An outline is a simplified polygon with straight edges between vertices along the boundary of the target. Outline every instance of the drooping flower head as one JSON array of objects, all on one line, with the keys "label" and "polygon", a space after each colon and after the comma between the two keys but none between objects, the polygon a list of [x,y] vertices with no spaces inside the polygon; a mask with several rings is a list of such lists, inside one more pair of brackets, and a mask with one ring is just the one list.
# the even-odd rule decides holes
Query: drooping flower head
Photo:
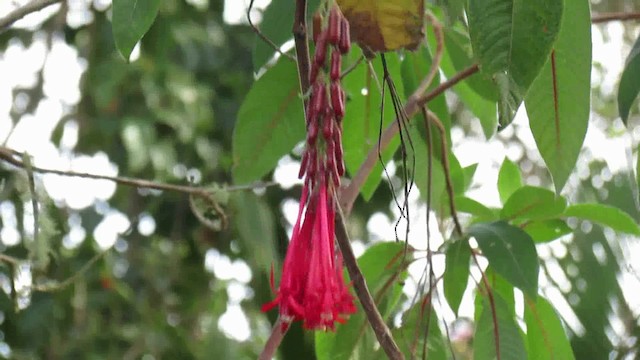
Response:
[{"label": "drooping flower head", "polygon": [[[353,299],[343,278],[341,253],[335,249],[335,193],[340,183],[340,176],[345,175],[341,139],[341,122],[344,115],[344,93],[340,84],[341,57],[349,50],[349,40],[348,23],[335,5],[330,11],[327,28],[314,32],[316,51],[310,73],[311,91],[306,113],[307,135],[306,148],[302,158],[299,176],[305,178],[298,213],[285,259],[281,278],[275,299],[263,306],[263,312],[278,306],[285,328],[292,321],[302,321],[305,328],[310,329],[334,330],[336,322],[344,322],[348,316],[356,310]],[[331,52],[328,86],[324,79],[327,75],[324,70],[327,50]]]}]

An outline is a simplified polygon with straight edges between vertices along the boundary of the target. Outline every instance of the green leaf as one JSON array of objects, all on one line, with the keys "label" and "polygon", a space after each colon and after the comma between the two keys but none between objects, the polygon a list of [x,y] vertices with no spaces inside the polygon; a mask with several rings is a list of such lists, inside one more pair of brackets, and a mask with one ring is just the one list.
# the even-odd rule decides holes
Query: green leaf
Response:
[{"label": "green leaf", "polygon": [[468,233],[475,238],[480,248],[495,271],[515,286],[521,289],[530,297],[535,297],[537,293],[537,286],[539,267],[537,252],[532,239],[526,232],[503,221],[488,223],[477,223],[470,226]]},{"label": "green leaf", "polygon": [[467,213],[475,216],[477,220],[484,221],[488,221],[497,220],[498,218],[497,214],[491,209],[487,207],[483,204],[473,199],[469,198],[465,196],[456,196],[455,200],[456,208],[457,212]]},{"label": "green leaf", "polygon": [[[432,168],[431,169],[431,177],[428,176],[428,160],[429,162],[428,147],[424,141],[413,141],[413,154],[411,148],[407,148],[409,156],[415,157],[415,174],[414,181],[419,190],[422,198],[427,201],[429,178],[431,181],[431,207],[436,208],[440,201],[445,190],[445,179],[444,170],[440,161],[433,153],[431,159]],[[423,123],[419,122],[411,124],[410,133],[412,139],[423,139],[423,133],[426,128]]]},{"label": "green leaf", "polygon": [[471,252],[467,238],[460,239],[452,243],[448,248],[446,252],[446,258],[445,262],[446,266],[443,281],[445,296],[454,313],[457,313],[459,307],[466,289],[469,275],[469,263]]},{"label": "green leaf", "polygon": [[501,128],[508,125],[513,119],[528,89],[542,68],[550,52],[559,30],[562,13],[563,2],[555,0],[469,0],[467,13],[472,47],[483,71],[492,75],[498,87],[500,97],[499,104],[499,120]]},{"label": "green leaf", "polygon": [[[448,359],[449,350],[445,339],[442,334],[438,324],[438,315],[433,307],[428,305],[427,300],[423,297],[403,314],[402,321],[402,327],[398,328],[392,329],[392,334],[396,342],[404,354],[406,359],[421,358],[432,360],[444,360]],[[426,335],[426,348],[424,345]],[[423,349],[427,351],[423,355]],[[388,359],[385,355],[384,359]]]},{"label": "green leaf", "polygon": [[235,213],[231,217],[238,232],[238,237],[252,268],[261,270],[267,275],[270,271],[271,267],[278,258],[276,255],[276,249],[275,220],[273,214],[268,206],[263,199],[250,192],[235,192],[231,194],[231,202]]},{"label": "green leaf", "polygon": [[565,210],[567,204],[565,197],[558,196],[552,191],[542,188],[530,186],[524,186],[514,191],[505,204],[501,212],[500,217],[508,221],[516,219],[523,220],[541,220],[553,218],[560,216]]},{"label": "green leaf", "polygon": [[597,204],[578,204],[569,206],[563,214],[567,217],[575,217],[586,220],[589,220],[611,228],[614,230],[635,235],[640,236],[640,228],[635,220],[627,213],[616,207],[602,204]]},{"label": "green leaf", "polygon": [[[273,42],[276,46],[281,47],[284,43],[293,38],[292,30],[295,8],[289,0],[272,0],[263,13],[262,20],[258,27],[263,35]],[[272,46],[256,35],[255,45],[253,51],[253,61],[254,71],[257,72],[262,67],[275,55],[275,51]],[[318,7],[319,0],[310,0],[306,3],[310,13]],[[253,15],[251,20],[255,21]]]},{"label": "green leaf", "polygon": [[626,126],[631,107],[640,92],[640,70],[640,35],[639,35],[626,61],[626,64],[622,74],[618,90],[618,109],[622,120]]},{"label": "green leaf", "polygon": [[[586,134],[590,111],[591,69],[591,20],[588,0],[565,1],[565,9],[563,13],[562,26],[553,50],[540,74],[533,83],[525,100],[530,127],[539,150],[552,176],[557,194],[561,191],[574,168]],[[639,73],[634,79],[640,78],[640,66]]]},{"label": "green leaf", "polygon": [[558,219],[552,219],[548,220],[527,222],[523,229],[523,230],[528,233],[536,244],[540,243],[549,242],[571,233],[572,229],[567,225],[565,221]]},{"label": "green leaf", "polygon": [[[377,299],[379,294],[383,289],[386,283],[396,272],[401,271],[396,281],[401,281],[407,277],[406,269],[400,269],[404,248],[404,243],[388,242],[373,244],[358,260],[358,264],[365,278],[371,294]],[[316,355],[318,360],[331,359],[331,360],[350,359],[359,343],[364,328],[368,324],[360,303],[357,303],[358,311],[351,316],[345,324],[337,324],[335,332],[315,332]],[[394,283],[392,286],[377,304],[381,314],[386,314],[397,305],[397,301],[402,292],[402,287]],[[372,353],[374,348],[363,351],[367,353]],[[368,327],[366,331],[371,331]]]},{"label": "green leaf", "polygon": [[[456,71],[459,72],[471,66],[474,62],[472,48],[468,34],[464,33],[464,30],[453,28],[444,30],[444,39],[447,52]],[[483,71],[471,76],[465,81],[471,89],[483,98],[494,103],[499,100],[498,90],[490,75]]]},{"label": "green leaf", "polygon": [[515,303],[514,286],[502,276],[498,274],[492,266],[488,266],[484,273],[487,278],[493,293],[499,295],[511,313],[515,313]]},{"label": "green leaf", "polygon": [[[484,299],[481,313],[477,323],[473,344],[474,344],[473,360],[493,360],[497,358],[504,360],[527,360],[527,354],[519,328],[514,319],[515,314],[511,311],[500,295],[493,293],[493,301],[495,309],[492,309],[489,299]],[[498,347],[499,355],[496,350],[496,343],[499,343]],[[498,335],[496,339],[496,332]]]},{"label": "green leaf", "polygon": [[[401,65],[401,71],[403,86],[405,94],[411,94],[417,89],[420,84],[421,80],[427,76],[433,63],[432,56],[427,47],[421,46],[416,52],[407,52]],[[428,109],[437,115],[446,130],[446,139],[448,148],[450,148],[452,143],[450,137],[451,119],[445,97],[444,93],[429,101],[428,105]],[[434,154],[440,157],[441,139],[440,132],[433,125],[431,131]],[[428,90],[432,90],[440,84],[440,74],[437,72]],[[419,122],[424,123],[423,115],[419,114],[412,119],[413,124]],[[422,138],[414,141],[426,141],[426,136],[422,136]],[[426,135],[423,131],[422,135]]]},{"label": "green leaf", "polygon": [[[467,83],[472,81],[476,82],[476,78],[483,75],[476,73],[464,81],[457,84],[453,88],[463,102],[479,120],[486,138],[490,138],[496,130],[497,120],[497,114],[496,101],[487,100],[470,87]],[[470,45],[468,51],[463,48],[456,51],[458,44],[451,42],[446,42],[444,52],[441,63],[441,68],[447,77],[451,77],[461,70],[473,64]],[[463,63],[464,58],[458,58],[455,65],[462,66],[459,70],[454,64],[453,57],[460,56],[461,52],[463,54],[468,53],[466,56],[468,63]],[[428,37],[429,47],[436,48],[436,42],[435,37]],[[453,39],[460,38],[454,36]]]},{"label": "green leaf", "polygon": [[113,0],[112,30],[116,46],[121,55],[128,61],[133,48],[149,29],[153,23],[158,12],[160,4],[160,0]]},{"label": "green leaf", "polygon": [[527,336],[529,359],[534,360],[559,360],[557,359],[570,360],[575,359],[570,343],[560,318],[550,303],[542,297],[538,297],[536,303],[529,301],[526,302],[525,313],[525,319],[527,326]]},{"label": "green leaf", "polygon": [[245,99],[239,110],[233,136],[233,156],[234,164],[233,173],[236,183],[245,183],[258,180],[276,166],[278,160],[289,152],[299,142],[304,139],[305,131],[305,124],[302,101],[299,96],[299,86],[297,76],[297,70],[295,64],[286,60],[282,60],[255,82]]},{"label": "green leaf", "polygon": [[522,187],[523,182],[522,181],[520,170],[517,164],[514,163],[507,158],[505,158],[501,166],[498,177],[498,190],[501,202],[504,204],[509,198],[517,189]]},{"label": "green leaf", "polygon": [[[343,136],[344,159],[347,170],[353,175],[359,168],[366,158],[369,151],[378,141],[380,129],[380,120],[381,90],[377,84],[376,77],[381,82],[383,78],[383,72],[380,62],[375,62],[371,65],[375,68],[376,78],[371,72],[367,62],[363,62],[341,81],[348,98],[345,117],[343,124]],[[369,200],[380,183],[383,176],[383,167],[378,160],[361,189],[361,194],[365,200]],[[382,125],[383,129],[395,120],[395,114],[391,100],[390,91],[386,88],[385,93],[384,118]],[[400,71],[400,63],[396,54],[387,53],[386,60],[391,77],[397,81],[401,80]],[[399,137],[395,136],[382,154],[385,167],[392,157],[400,143]],[[403,88],[396,82],[396,88],[400,98],[404,98]],[[353,51],[349,61],[356,61],[357,55]]]}]

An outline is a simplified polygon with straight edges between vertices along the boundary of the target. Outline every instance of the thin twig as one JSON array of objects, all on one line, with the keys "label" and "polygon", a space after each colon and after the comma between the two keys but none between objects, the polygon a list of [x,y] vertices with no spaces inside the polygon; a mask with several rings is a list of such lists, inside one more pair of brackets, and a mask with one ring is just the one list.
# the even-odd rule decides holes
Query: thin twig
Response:
[{"label": "thin twig", "polygon": [[454,222],[455,230],[458,236],[463,236],[462,228],[458,219],[457,212],[455,206],[453,183],[451,178],[449,162],[447,154],[448,150],[446,135],[446,130],[444,126],[437,116],[431,112],[425,112],[427,116],[428,121],[425,126],[429,127],[429,122],[434,124],[439,129],[441,140],[441,152],[442,160],[441,158],[445,176],[445,181],[449,202],[450,212]]},{"label": "thin twig", "polygon": [[[161,183],[143,179],[92,174],[41,168],[34,166],[30,166],[33,172],[45,174],[53,174],[63,176],[84,178],[98,180],[105,180],[112,181],[120,185],[125,185],[140,188],[146,188],[164,191],[171,191],[209,198],[214,191],[206,187],[196,187],[184,185]],[[0,159],[10,164],[19,168],[25,169],[28,166],[21,160],[17,158],[23,154],[7,147],[0,147]],[[239,185],[225,187],[221,187],[218,191],[242,191],[277,185],[277,183],[271,182],[264,183],[259,182],[251,184]]]},{"label": "thin twig", "polygon": [[33,240],[35,244],[38,244],[39,238],[39,214],[37,192],[36,194],[34,174],[32,166],[32,159],[29,154],[23,153],[22,160],[25,165],[24,169],[28,178],[29,190],[31,197],[31,202],[33,214],[34,227],[33,234]]},{"label": "thin twig", "polygon": [[109,248],[95,255],[86,263],[82,266],[83,267],[71,276],[61,282],[53,282],[42,284],[37,284],[33,285],[30,289],[34,291],[45,292],[49,292],[58,291],[63,289],[73,284],[76,280],[82,276],[99,260],[107,253],[108,253],[111,248]]},{"label": "thin twig", "polygon": [[247,9],[246,16],[248,22],[254,32],[266,43],[271,47],[278,53],[283,56],[292,61],[296,61],[295,57],[290,54],[282,52],[279,46],[266,36],[261,31],[253,22],[251,18],[251,12],[253,8],[254,0],[251,0]]},{"label": "thin twig", "polygon": [[16,266],[20,264],[21,260],[20,260],[17,258],[4,254],[0,253],[0,262],[5,262],[11,265]]},{"label": "thin twig", "polygon": [[306,0],[296,0],[295,16],[292,30],[294,38],[299,79],[300,86],[302,94],[306,94],[310,86],[309,74],[310,68],[309,51],[307,37],[307,29],[306,20],[307,4]]},{"label": "thin twig", "polygon": [[17,21],[29,14],[36,12],[56,3],[63,1],[64,0],[35,0],[23,6],[17,8],[11,12],[6,16],[0,20],[0,34],[9,29],[8,28],[12,25]]},{"label": "thin twig", "polygon": [[382,347],[389,359],[395,360],[404,359],[404,356],[395,342],[390,331],[379,312],[371,295],[363,275],[357,264],[356,258],[351,247],[349,238],[344,221],[343,214],[340,208],[338,207],[335,220],[336,238],[341,251],[343,255],[344,262],[349,273],[355,291],[360,301],[364,311],[381,347]]},{"label": "thin twig", "polygon": [[269,360],[273,359],[276,352],[288,328],[288,326],[284,323],[282,321],[280,317],[278,317],[274,325],[271,333],[263,350],[259,356],[258,360]]},{"label": "thin twig", "polygon": [[340,79],[344,78],[347,75],[357,68],[357,66],[361,64],[364,59],[365,61],[365,57],[366,56],[362,55],[357,60],[346,68],[340,75]]},{"label": "thin twig", "polygon": [[625,13],[621,12],[615,13],[606,13],[596,14],[592,16],[591,21],[595,24],[613,21],[639,20],[640,20],[640,12]]}]

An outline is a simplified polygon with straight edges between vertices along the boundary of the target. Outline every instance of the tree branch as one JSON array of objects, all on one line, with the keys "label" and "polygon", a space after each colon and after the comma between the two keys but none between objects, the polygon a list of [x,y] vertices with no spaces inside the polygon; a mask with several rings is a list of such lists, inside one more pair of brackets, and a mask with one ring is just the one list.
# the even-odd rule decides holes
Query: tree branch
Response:
[{"label": "tree branch", "polygon": [[[100,175],[42,168],[31,165],[30,170],[37,173],[47,174],[54,174],[63,176],[76,177],[98,180],[105,180],[112,181],[120,185],[132,186],[139,188],[146,188],[164,191],[169,191],[180,192],[195,196],[209,198],[213,192],[211,188],[161,183],[142,179],[126,177],[116,177],[104,175]],[[19,168],[26,169],[30,166],[21,161],[23,154],[6,147],[0,146],[0,159]],[[258,183],[225,187],[219,189],[222,191],[240,191],[276,185],[273,181],[268,183]]]},{"label": "tree branch", "polygon": [[639,20],[640,20],[640,12],[636,12],[628,13],[619,12],[617,13],[606,13],[596,14],[592,16],[591,20],[593,24],[595,24],[613,21]]},{"label": "tree branch", "polygon": [[389,358],[389,359],[396,360],[404,359],[404,356],[395,342],[388,327],[382,318],[368,288],[364,277],[357,264],[356,258],[351,248],[349,238],[344,221],[342,210],[338,207],[336,214],[335,226],[336,232],[336,238],[342,254],[345,265],[348,271],[356,293],[361,303],[368,320],[381,346]]},{"label": "tree branch", "polygon": [[294,38],[296,53],[297,63],[301,93],[306,94],[310,86],[309,74],[310,68],[309,52],[307,38],[307,30],[306,19],[307,5],[306,0],[296,0],[295,16],[292,30]]},{"label": "tree branch", "polygon": [[0,20],[0,33],[6,31],[12,25],[17,21],[29,14],[36,12],[56,3],[63,1],[64,0],[35,0],[23,6],[17,8],[11,12],[6,16]]}]

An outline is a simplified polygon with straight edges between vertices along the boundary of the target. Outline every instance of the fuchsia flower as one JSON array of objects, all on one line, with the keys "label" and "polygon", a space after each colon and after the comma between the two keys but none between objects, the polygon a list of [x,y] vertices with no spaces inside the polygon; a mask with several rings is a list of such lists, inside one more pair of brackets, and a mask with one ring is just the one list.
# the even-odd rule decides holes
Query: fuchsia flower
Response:
[{"label": "fuchsia flower", "polygon": [[[316,52],[311,70],[312,91],[307,110],[307,147],[303,156],[299,176],[306,176],[300,200],[298,215],[286,255],[281,279],[276,298],[262,307],[262,311],[268,311],[278,305],[284,328],[294,321],[302,321],[306,329],[334,330],[336,322],[343,323],[356,309],[343,276],[341,252],[335,250],[335,204],[334,195],[344,171],[341,140],[341,123],[344,112],[344,93],[340,85],[340,55],[348,51],[348,31],[341,31],[346,20],[335,6],[330,12],[329,27],[317,36]],[[327,87],[323,79],[327,45],[333,46],[331,61],[330,82]]]},{"label": "fuchsia flower", "polygon": [[342,274],[342,261],[341,254],[335,250],[334,227],[335,211],[328,198],[326,185],[323,181],[312,196],[304,211],[309,189],[307,185],[303,186],[298,219],[294,227],[292,236],[284,263],[283,273],[276,299],[263,306],[263,311],[267,311],[279,304],[280,313],[285,324],[298,320],[303,321],[303,326],[307,329],[335,329],[335,322],[344,322],[347,315],[354,313],[356,309]]}]

